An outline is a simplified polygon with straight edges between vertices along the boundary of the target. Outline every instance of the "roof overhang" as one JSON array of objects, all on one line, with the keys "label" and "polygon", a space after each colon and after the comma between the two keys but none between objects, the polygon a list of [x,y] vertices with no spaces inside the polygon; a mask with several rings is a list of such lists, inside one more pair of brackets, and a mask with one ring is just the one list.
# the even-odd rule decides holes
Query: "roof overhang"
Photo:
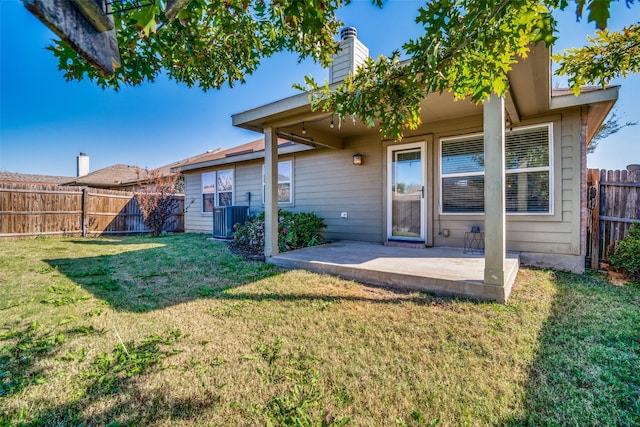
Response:
[{"label": "roof overhang", "polygon": [[353,129],[347,130],[335,124],[332,128],[330,124],[333,119],[331,113],[320,111],[312,111],[309,99],[309,93],[302,93],[278,101],[234,115],[232,115],[232,125],[261,133],[268,127],[276,128],[279,136],[283,138],[313,147],[321,147],[335,149],[342,149],[344,145],[344,137],[354,133],[366,132],[366,128],[362,127],[356,131]]},{"label": "roof overhang", "polygon": [[291,120],[292,116],[301,115],[306,115],[311,112],[311,108],[309,100],[308,93],[302,93],[297,95],[282,99],[247,111],[232,115],[232,124],[235,126],[261,133],[268,123],[276,123]]},{"label": "roof overhang", "polygon": [[505,98],[505,106],[513,123],[517,123],[525,118],[537,115],[548,111],[550,103],[551,91],[551,72],[550,51],[543,42],[531,47],[527,56],[514,64],[508,74],[510,87]]},{"label": "roof overhang", "polygon": [[[508,74],[510,87],[505,96],[505,108],[511,122],[516,124],[529,118],[534,118],[561,109],[589,105],[589,138],[591,138],[611,109],[618,96],[618,88],[590,90],[577,97],[572,95],[552,96],[550,51],[542,42],[532,47],[527,57],[514,64]],[[343,123],[334,123],[334,118],[331,113],[312,111],[308,92],[300,94],[233,115],[232,125],[261,133],[268,127],[275,128],[281,137],[288,138],[302,144],[341,149],[345,138],[355,136],[378,133],[379,127],[369,128],[357,119]],[[457,101],[450,92],[429,94],[422,102],[422,123],[426,124],[478,115],[482,115],[482,104],[476,104],[467,99]]]},{"label": "roof overhang", "polygon": [[585,88],[580,94],[576,96],[566,90],[560,95],[552,96],[550,102],[550,110],[558,110],[581,107],[587,107],[587,143],[591,140],[612,109],[619,96],[619,86],[612,86],[604,89],[596,88]]},{"label": "roof overhang", "polygon": [[[256,160],[264,158],[265,154],[264,148],[260,150],[243,153],[234,154],[226,157],[203,162],[196,163],[180,167],[180,171],[183,172],[231,164],[235,164],[241,162]],[[278,148],[278,155],[290,154],[313,149],[313,147],[299,144],[291,144],[287,145],[284,145]]]}]

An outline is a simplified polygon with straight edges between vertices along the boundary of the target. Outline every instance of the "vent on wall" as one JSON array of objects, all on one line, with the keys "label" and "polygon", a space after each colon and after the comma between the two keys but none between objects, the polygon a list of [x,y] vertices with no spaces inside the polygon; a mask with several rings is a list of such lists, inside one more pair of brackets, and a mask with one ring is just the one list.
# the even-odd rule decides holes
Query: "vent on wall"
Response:
[{"label": "vent on wall", "polygon": [[215,207],[213,211],[213,237],[218,238],[231,239],[234,225],[239,223],[242,224],[249,220],[249,206],[225,206],[223,207]]}]

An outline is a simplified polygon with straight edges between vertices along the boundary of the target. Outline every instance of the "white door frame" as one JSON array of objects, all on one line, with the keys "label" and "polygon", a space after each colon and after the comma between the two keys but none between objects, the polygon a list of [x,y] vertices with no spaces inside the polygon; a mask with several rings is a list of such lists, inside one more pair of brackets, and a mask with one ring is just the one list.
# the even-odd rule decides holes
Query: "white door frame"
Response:
[{"label": "white door frame", "polygon": [[[421,242],[426,242],[426,222],[425,201],[427,196],[426,191],[426,167],[427,163],[426,154],[426,141],[422,141],[412,143],[391,145],[387,147],[387,180],[386,184],[387,216],[387,231],[386,236],[388,240],[405,240]],[[422,189],[422,195],[420,201],[420,237],[401,237],[392,235],[393,229],[393,207],[392,190],[393,174],[394,152],[410,150],[414,150],[419,148],[421,164],[420,177]]]}]

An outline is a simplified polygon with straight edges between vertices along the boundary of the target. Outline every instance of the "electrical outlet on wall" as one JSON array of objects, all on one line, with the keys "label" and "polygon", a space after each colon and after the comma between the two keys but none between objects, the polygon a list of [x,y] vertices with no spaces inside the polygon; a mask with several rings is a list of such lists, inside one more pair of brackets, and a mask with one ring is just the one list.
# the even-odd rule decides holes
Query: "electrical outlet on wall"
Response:
[{"label": "electrical outlet on wall", "polygon": [[345,210],[345,212],[341,212],[340,217],[341,218],[346,219],[348,218],[348,214]]}]

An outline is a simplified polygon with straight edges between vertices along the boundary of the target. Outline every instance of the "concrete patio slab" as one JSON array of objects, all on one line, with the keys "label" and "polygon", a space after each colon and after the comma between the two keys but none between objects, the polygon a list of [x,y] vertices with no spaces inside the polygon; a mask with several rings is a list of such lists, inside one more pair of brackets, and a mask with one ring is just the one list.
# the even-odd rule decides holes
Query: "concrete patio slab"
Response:
[{"label": "concrete patio slab", "polygon": [[346,241],[341,241],[324,245],[306,248],[284,253],[268,258],[268,262],[284,268],[304,269],[315,272],[334,275],[367,284],[410,290],[431,292],[438,295],[462,296],[482,300],[492,300],[500,302],[506,302],[519,267],[519,255],[515,253],[507,253],[505,267],[508,280],[504,287],[484,283],[484,271],[485,263],[483,254],[465,254],[461,248],[451,248],[441,247],[420,249],[388,246],[373,243]]}]

